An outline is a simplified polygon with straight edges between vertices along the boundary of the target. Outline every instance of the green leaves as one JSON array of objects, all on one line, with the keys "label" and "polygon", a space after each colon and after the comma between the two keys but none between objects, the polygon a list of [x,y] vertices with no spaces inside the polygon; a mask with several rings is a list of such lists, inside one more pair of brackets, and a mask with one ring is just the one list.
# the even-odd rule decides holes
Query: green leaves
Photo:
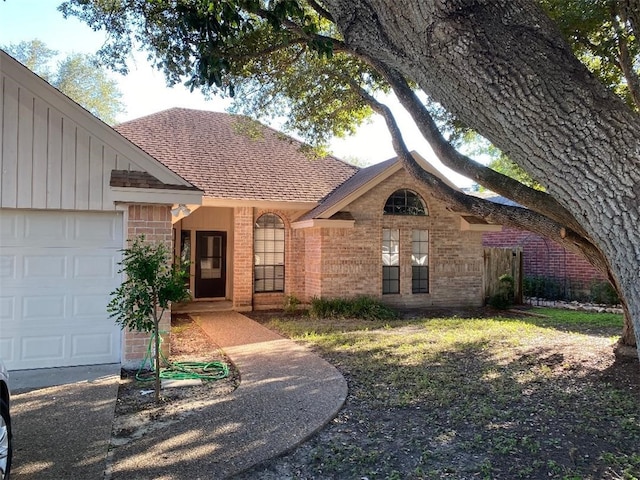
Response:
[{"label": "green leaves", "polygon": [[115,80],[109,78],[106,72],[98,67],[96,60],[93,56],[75,53],[54,62],[59,52],[49,49],[41,40],[35,39],[30,41],[2,46],[6,51],[31,70],[46,80],[66,95],[108,124],[115,124],[116,116],[124,110],[121,100],[122,95]]},{"label": "green leaves", "polygon": [[170,302],[179,302],[189,299],[189,293],[185,285],[188,275],[187,265],[183,264],[179,267],[172,267],[170,252],[166,245],[161,243],[156,244],[146,243],[143,235],[134,239],[129,248],[123,250],[123,257],[120,272],[126,274],[126,279],[118,289],[111,293],[112,298],[106,309],[121,327],[143,332],[151,332],[157,329],[158,323],[162,315],[162,310],[168,308]]},{"label": "green leaves", "polygon": [[538,0],[539,3],[556,23],[572,47],[576,55],[604,84],[636,109],[640,108],[640,28],[635,22],[640,16],[630,2],[618,0]]}]

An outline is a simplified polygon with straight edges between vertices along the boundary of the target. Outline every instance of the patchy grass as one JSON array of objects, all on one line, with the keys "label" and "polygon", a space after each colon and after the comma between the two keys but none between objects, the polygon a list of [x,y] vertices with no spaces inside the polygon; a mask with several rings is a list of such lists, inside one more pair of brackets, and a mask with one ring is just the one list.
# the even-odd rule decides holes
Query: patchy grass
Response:
[{"label": "patchy grass", "polygon": [[504,318],[421,318],[410,320],[380,321],[344,319],[272,318],[265,325],[310,346],[340,370],[349,383],[349,397],[341,413],[328,427],[289,455],[274,460],[238,478],[250,479],[321,479],[332,478],[407,479],[465,478],[518,479],[640,479],[640,369],[636,363],[615,364],[611,347],[622,321],[615,315],[535,309],[542,317]]},{"label": "patchy grass", "polygon": [[547,316],[547,321],[541,321],[537,324],[541,326],[578,326],[584,328],[594,327],[599,328],[617,328],[621,329],[623,325],[623,314],[589,312],[577,310],[570,310],[546,308],[534,308],[530,311],[536,314]]}]

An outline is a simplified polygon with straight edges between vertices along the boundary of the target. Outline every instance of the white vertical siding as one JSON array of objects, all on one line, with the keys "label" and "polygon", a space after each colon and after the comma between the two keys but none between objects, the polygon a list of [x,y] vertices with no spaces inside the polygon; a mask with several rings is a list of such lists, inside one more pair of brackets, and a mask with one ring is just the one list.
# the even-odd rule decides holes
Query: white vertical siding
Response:
[{"label": "white vertical siding", "polygon": [[3,74],[1,95],[2,139],[0,154],[1,180],[0,207],[78,210],[113,210],[114,206],[104,193],[109,187],[111,170],[115,168],[141,170],[134,164],[110,149],[111,158],[105,162],[105,145],[87,130],[51,106],[47,102]]},{"label": "white vertical siding", "polygon": [[79,210],[113,210],[120,197],[112,191],[109,185],[112,169],[148,172],[164,183],[171,184],[189,185],[186,181],[139,149],[0,50],[0,208],[25,208]]},{"label": "white vertical siding", "polygon": [[42,91],[34,92],[5,73],[5,66],[3,61],[0,82],[0,208],[24,208],[82,210],[114,210],[115,206],[109,191],[110,174],[113,169],[144,170],[102,141],[87,128],[81,125],[46,101],[47,91],[51,87],[43,83]]},{"label": "white vertical siding", "polygon": [[18,96],[19,88],[17,84],[9,79],[4,79],[2,91],[4,96],[2,118],[3,116],[2,145],[1,152],[2,156],[0,192],[0,206],[17,207],[17,176],[18,154]]}]

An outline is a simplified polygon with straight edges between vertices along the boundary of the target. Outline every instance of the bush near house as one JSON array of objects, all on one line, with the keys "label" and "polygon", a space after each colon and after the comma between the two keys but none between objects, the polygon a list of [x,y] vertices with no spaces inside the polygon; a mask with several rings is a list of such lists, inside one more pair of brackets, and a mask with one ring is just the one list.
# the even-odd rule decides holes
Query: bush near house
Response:
[{"label": "bush near house", "polygon": [[309,312],[310,315],[315,318],[333,318],[337,317],[354,318],[369,320],[389,320],[397,318],[397,313],[389,307],[374,298],[366,296],[359,296],[352,298],[337,298],[333,299],[313,298]]}]

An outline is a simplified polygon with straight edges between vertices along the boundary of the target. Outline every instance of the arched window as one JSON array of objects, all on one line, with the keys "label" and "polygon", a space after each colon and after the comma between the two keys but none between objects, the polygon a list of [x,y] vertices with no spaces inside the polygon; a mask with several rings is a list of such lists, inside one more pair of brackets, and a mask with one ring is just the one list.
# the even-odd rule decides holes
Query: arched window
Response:
[{"label": "arched window", "polygon": [[425,203],[421,197],[416,193],[410,190],[404,189],[395,191],[388,199],[384,207],[384,215],[412,215],[416,216],[428,214]]},{"label": "arched window", "polygon": [[285,229],[283,221],[279,216],[270,213],[260,216],[257,220],[254,227],[254,292],[284,292],[285,246]]}]

